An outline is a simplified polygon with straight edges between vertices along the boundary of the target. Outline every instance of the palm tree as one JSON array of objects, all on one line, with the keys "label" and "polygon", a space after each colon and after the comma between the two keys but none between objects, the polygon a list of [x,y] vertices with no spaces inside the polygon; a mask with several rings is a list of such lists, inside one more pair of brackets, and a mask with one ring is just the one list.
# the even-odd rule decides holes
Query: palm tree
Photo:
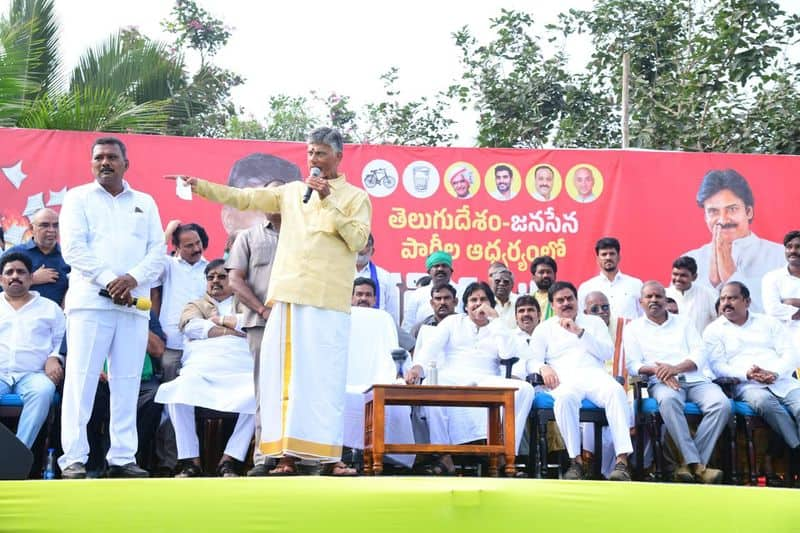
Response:
[{"label": "palm tree", "polygon": [[53,13],[53,0],[12,0],[8,16],[0,20],[0,125],[31,128],[152,133],[165,133],[170,119],[183,114],[174,101],[175,95],[186,89],[187,81],[182,57],[170,51],[167,46],[144,37],[134,30],[124,30],[110,37],[96,49],[86,52],[67,80],[63,77],[58,50],[57,24]]}]

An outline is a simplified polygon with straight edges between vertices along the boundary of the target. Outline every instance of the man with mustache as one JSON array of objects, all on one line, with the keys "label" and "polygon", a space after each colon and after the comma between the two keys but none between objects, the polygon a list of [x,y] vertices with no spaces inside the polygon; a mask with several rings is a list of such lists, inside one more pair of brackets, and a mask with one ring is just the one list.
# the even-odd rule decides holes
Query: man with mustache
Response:
[{"label": "man with mustache", "polygon": [[31,288],[43,296],[62,306],[68,286],[68,275],[71,269],[64,260],[59,243],[59,227],[58,214],[50,208],[41,208],[30,219],[30,226],[32,237],[30,241],[9,248],[5,253],[24,252],[31,258],[33,264],[32,283]]},{"label": "man with mustache", "polygon": [[800,350],[800,231],[794,230],[786,234],[783,241],[785,249],[786,266],[767,273],[762,280],[762,296],[765,313],[782,321],[793,334],[795,344]]},{"label": "man with mustache", "polygon": [[[410,384],[418,383],[425,375],[425,369],[434,361],[438,369],[438,384],[443,385],[473,385],[515,387],[515,450],[518,450],[534,394],[532,386],[521,379],[504,379],[499,360],[517,356],[517,344],[513,339],[510,332],[497,318],[493,293],[486,282],[473,282],[465,289],[463,299],[466,314],[454,314],[443,320],[416,354],[413,366],[405,373],[406,382]],[[486,438],[487,422],[486,413],[478,409],[450,407],[427,407],[431,443],[462,444]],[[434,469],[439,469],[440,474],[451,473],[453,469],[452,459],[446,455]]]},{"label": "man with mustache", "polygon": [[512,330],[516,327],[515,305],[518,295],[513,292],[514,282],[513,272],[505,268],[494,273],[491,280],[495,295],[496,301],[495,309],[498,313],[499,317],[508,328]]},{"label": "man with mustache", "polygon": [[790,451],[790,469],[796,473],[800,456],[800,381],[792,377],[797,365],[798,351],[786,326],[773,317],[750,311],[751,295],[747,287],[739,281],[731,281],[723,285],[720,295],[720,309],[722,316],[710,324],[702,334],[711,367],[716,376],[737,378],[738,382],[734,390],[735,400],[747,402],[760,417],[776,432],[782,436]]},{"label": "man with mustache", "polygon": [[398,325],[400,323],[397,285],[391,274],[384,269],[376,265],[372,260],[375,251],[374,242],[374,237],[370,233],[366,247],[359,252],[356,262],[356,271],[354,279],[361,277],[367,277],[373,280],[376,284],[377,291],[375,297],[374,307],[387,311]]},{"label": "man with mustache", "polygon": [[557,269],[557,263],[552,257],[546,256],[539,256],[534,259],[531,265],[530,269],[532,277],[532,281],[537,289],[531,293],[539,304],[541,310],[540,315],[541,320],[543,321],[553,316],[553,309],[549,299],[548,291],[551,285],[556,281]]},{"label": "man with mustache", "polygon": [[[445,318],[455,313],[457,293],[456,289],[448,283],[435,286],[430,289],[430,305],[433,310],[433,314],[429,315],[426,319],[419,323],[412,329],[411,334],[416,340],[420,331],[423,326],[437,326]],[[427,290],[426,286],[417,290]]]},{"label": "man with mustache", "polygon": [[674,299],[680,313],[688,317],[694,324],[698,332],[702,333],[707,325],[718,317],[714,307],[718,295],[715,290],[711,289],[708,285],[696,282],[698,267],[696,262],[692,257],[682,256],[675,260],[672,265],[670,286],[666,290],[667,296]]},{"label": "man with mustache", "polygon": [[21,252],[9,252],[0,257],[0,285],[4,291],[0,295],[0,395],[14,393],[20,395],[23,401],[23,409],[17,425],[17,438],[30,449],[47,417],[56,387],[63,379],[62,358],[59,352],[65,329],[65,319],[61,308],[50,300],[31,290],[33,265],[29,256]]},{"label": "man with mustache", "polygon": [[[64,454],[58,459],[64,478],[84,478],[89,449],[86,432],[97,388],[97,379],[107,357],[111,408],[109,428],[110,448],[107,457],[110,477],[146,477],[148,473],[136,465],[135,458],[137,444],[136,413],[143,363],[147,345],[149,312],[132,307],[133,298],[149,297],[151,287],[162,273],[165,257],[164,236],[157,206],[151,196],[131,188],[124,176],[130,165],[124,143],[115,137],[102,137],[93,142],[91,166],[95,181],[71,189],[66,193],[59,218],[63,256],[71,268],[70,285],[65,298],[65,308],[68,319],[66,340],[69,352],[66,364],[61,426]],[[97,294],[105,288],[111,299]]]},{"label": "man with mustache", "polygon": [[[658,402],[660,413],[669,434],[680,451],[683,461],[674,474],[676,482],[720,483],[724,472],[707,466],[718,438],[731,417],[731,404],[721,389],[704,375],[705,360],[702,340],[693,323],[683,316],[670,314],[666,308],[665,288],[658,281],[648,281],[642,287],[641,304],[646,314],[630,322],[622,332],[629,374],[648,377],[648,394]],[[695,434],[691,434],[684,412],[685,402],[696,402],[703,416]]]},{"label": "man with mustache", "polygon": [[749,288],[753,296],[752,307],[755,312],[762,312],[761,281],[766,273],[781,267],[785,264],[783,249],[779,244],[760,238],[750,230],[754,215],[754,196],[746,179],[733,169],[710,170],[704,177],[696,197],[697,205],[703,209],[707,226],[711,234],[711,242],[685,254],[694,258],[698,266],[698,282],[718,290],[726,281],[740,281]]},{"label": "man with mustache", "polygon": [[541,373],[545,386],[553,397],[555,418],[565,444],[570,460],[570,466],[565,475],[566,479],[575,480],[584,478],[584,469],[581,454],[581,437],[579,415],[581,401],[585,398],[605,409],[616,456],[615,465],[608,478],[617,481],[629,481],[628,456],[633,451],[629,430],[632,414],[625,390],[605,370],[604,363],[612,356],[613,346],[606,326],[600,318],[578,312],[577,290],[570,282],[558,281],[549,288],[549,296],[556,315],[538,325],[531,338],[531,351],[526,362],[527,373]]},{"label": "man with mustache", "polygon": [[537,325],[539,324],[541,311],[538,303],[535,298],[529,295],[522,295],[515,301],[515,312],[516,328],[514,331],[517,337],[521,338],[527,344],[529,344],[530,338]]},{"label": "man with mustache", "polygon": [[198,439],[195,424],[195,407],[203,407],[220,411],[238,413],[237,422],[217,468],[219,477],[237,477],[238,462],[244,461],[255,428],[255,399],[252,379],[253,373],[253,359],[241,327],[243,318],[236,312],[232,290],[223,259],[216,259],[208,263],[204,271],[206,278],[206,292],[203,297],[190,302],[184,307],[179,320],[179,328],[185,338],[184,351],[184,365],[177,379],[160,386],[155,398],[158,403],[166,404],[175,429],[177,453],[181,466],[176,477],[195,477],[202,474]]},{"label": "man with mustache", "polygon": [[534,199],[544,202],[548,202],[553,199],[551,197],[554,181],[554,174],[552,169],[546,165],[539,165],[534,172],[534,183],[535,189],[532,195]]},{"label": "man with mustache", "polygon": [[589,292],[598,291],[606,295],[610,303],[611,315],[627,319],[632,319],[641,315],[642,311],[639,304],[639,294],[643,283],[639,279],[622,273],[619,268],[620,258],[620,242],[614,237],[605,237],[598,240],[595,246],[596,259],[601,271],[598,275],[582,283],[578,290],[578,302],[585,302]]},{"label": "man with mustache", "polygon": [[[433,311],[430,302],[430,292],[426,290],[416,290],[411,292],[407,292],[403,315],[402,328],[410,332],[418,324],[430,316]],[[430,254],[425,263],[425,267],[432,280],[430,284],[434,287],[451,283],[453,272],[453,257],[441,249]]]},{"label": "man with mustache", "polygon": [[162,360],[163,382],[168,382],[176,378],[180,367],[183,345],[183,335],[179,328],[179,319],[184,307],[191,301],[201,298],[206,291],[206,280],[204,272],[209,262],[202,256],[209,243],[208,235],[203,227],[194,223],[182,224],[177,219],[169,222],[165,232],[165,240],[171,243],[176,251],[175,255],[167,256],[164,269],[153,292],[153,306],[159,316],[159,320],[167,338],[166,347]]},{"label": "man with mustache", "polygon": [[[376,292],[377,286],[372,279],[364,277],[359,277],[354,280],[352,298],[351,303],[353,307],[359,307],[374,308],[376,300]],[[395,323],[399,346],[404,349],[410,351],[414,351],[415,339],[410,333],[403,330]]]},{"label": "man with mustache", "polygon": [[504,164],[499,164],[494,169],[495,182],[496,188],[496,192],[492,192],[492,196],[496,199],[503,201],[509,200],[514,197],[514,192],[512,188],[513,174],[511,167]]}]

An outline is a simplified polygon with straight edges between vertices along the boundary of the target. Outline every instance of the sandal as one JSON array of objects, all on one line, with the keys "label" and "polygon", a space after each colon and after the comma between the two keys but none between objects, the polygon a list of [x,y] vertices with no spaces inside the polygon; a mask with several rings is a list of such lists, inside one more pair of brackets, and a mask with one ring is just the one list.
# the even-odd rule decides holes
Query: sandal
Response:
[{"label": "sandal", "polygon": [[236,466],[233,460],[225,460],[220,463],[217,467],[216,472],[219,477],[229,478],[230,477],[240,477],[236,470]]},{"label": "sandal", "polygon": [[431,464],[428,470],[428,474],[435,476],[441,476],[446,477],[455,475],[455,469],[450,470],[447,464],[440,460],[438,460]]},{"label": "sandal", "polygon": [[340,461],[335,463],[331,463],[324,465],[319,475],[337,477],[349,477],[358,476],[358,471],[354,468],[349,467],[343,462]]},{"label": "sandal", "polygon": [[298,475],[298,471],[296,465],[294,461],[285,461],[281,460],[276,466],[276,467],[268,472],[268,477],[293,476]]}]

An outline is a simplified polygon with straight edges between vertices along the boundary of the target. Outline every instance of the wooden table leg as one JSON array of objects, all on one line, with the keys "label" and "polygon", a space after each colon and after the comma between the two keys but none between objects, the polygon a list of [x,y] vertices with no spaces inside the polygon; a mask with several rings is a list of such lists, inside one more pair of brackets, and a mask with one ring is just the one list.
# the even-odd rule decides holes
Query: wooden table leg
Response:
[{"label": "wooden table leg", "polygon": [[504,409],[503,432],[503,440],[505,447],[505,475],[513,478],[516,474],[515,462],[516,456],[515,441],[515,416],[514,393],[510,391],[504,394]]},{"label": "wooden table leg", "polygon": [[[488,409],[488,420],[487,443],[489,445],[495,445],[500,443],[502,438],[501,427],[500,405],[491,405]],[[499,455],[495,453],[489,453],[489,475],[492,477],[498,477],[498,471]]]},{"label": "wooden table leg", "polygon": [[373,436],[372,429],[373,425],[372,421],[373,409],[373,401],[371,400],[365,404],[365,419],[364,426],[365,430],[364,437],[364,471],[365,475],[373,475],[372,452],[372,446]]},{"label": "wooden table leg", "polygon": [[381,475],[383,471],[383,458],[385,450],[385,395],[383,390],[379,388],[374,390],[373,402],[372,433],[372,456],[373,471],[375,475]]}]

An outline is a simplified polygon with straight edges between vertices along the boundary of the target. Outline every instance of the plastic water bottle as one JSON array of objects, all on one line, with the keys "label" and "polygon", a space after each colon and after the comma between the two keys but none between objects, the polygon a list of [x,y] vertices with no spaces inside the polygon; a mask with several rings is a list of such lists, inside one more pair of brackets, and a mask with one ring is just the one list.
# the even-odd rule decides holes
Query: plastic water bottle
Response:
[{"label": "plastic water bottle", "polygon": [[436,362],[431,362],[425,373],[426,379],[426,385],[438,385],[438,370],[436,366]]},{"label": "plastic water bottle", "polygon": [[43,474],[43,479],[48,480],[55,479],[55,452],[54,448],[48,448],[48,453]]}]

